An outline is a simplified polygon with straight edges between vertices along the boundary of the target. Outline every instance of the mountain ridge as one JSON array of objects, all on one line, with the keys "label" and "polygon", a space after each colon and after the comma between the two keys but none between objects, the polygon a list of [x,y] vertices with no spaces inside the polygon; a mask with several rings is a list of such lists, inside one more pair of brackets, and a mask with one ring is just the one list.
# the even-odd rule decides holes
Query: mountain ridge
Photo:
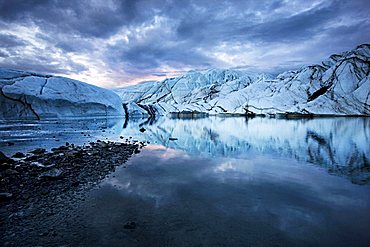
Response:
[{"label": "mountain ridge", "polygon": [[[127,106],[127,111],[132,115],[154,115],[165,115],[169,113],[185,113],[228,114],[249,115],[260,114],[266,115],[287,114],[310,115],[370,115],[370,44],[362,44],[352,50],[332,55],[320,64],[304,66],[297,70],[286,71],[274,77],[265,73],[243,72],[239,70],[225,69],[211,69],[204,72],[189,72],[181,76],[151,83],[135,85],[114,90]],[[151,108],[150,113],[145,109]]]},{"label": "mountain ridge", "polygon": [[335,115],[346,116],[370,116],[370,44],[363,44],[350,51],[332,55],[320,64],[304,66],[297,70],[291,70],[275,76],[264,73],[249,72],[244,69],[240,70],[230,69],[212,69],[205,71],[192,71],[180,76],[159,81],[143,83],[128,87],[111,90],[102,88],[78,81],[63,77],[24,71],[0,68],[0,119],[37,119],[78,117],[139,116],[151,117],[170,114],[200,115],[230,115],[305,116]]}]

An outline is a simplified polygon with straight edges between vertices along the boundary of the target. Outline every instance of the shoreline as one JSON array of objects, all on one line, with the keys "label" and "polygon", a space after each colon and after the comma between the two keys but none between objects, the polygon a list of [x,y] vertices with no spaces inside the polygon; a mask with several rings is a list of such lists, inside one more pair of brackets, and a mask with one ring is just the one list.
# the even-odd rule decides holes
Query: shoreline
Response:
[{"label": "shoreline", "polygon": [[50,235],[54,237],[59,234],[53,231],[52,226],[48,227],[48,218],[56,217],[64,218],[68,212],[67,208],[80,200],[84,200],[83,194],[96,185],[119,166],[123,166],[132,155],[139,153],[141,148],[146,145],[142,142],[129,143],[125,142],[108,142],[97,140],[97,142],[92,142],[88,145],[78,146],[67,143],[48,152],[41,147],[26,154],[17,152],[11,159],[0,152],[0,219],[2,223],[0,227],[2,241],[5,246],[22,245],[22,232],[30,229],[40,221],[39,217],[45,217],[45,226],[40,226],[42,230],[30,242],[36,243],[39,236]]}]

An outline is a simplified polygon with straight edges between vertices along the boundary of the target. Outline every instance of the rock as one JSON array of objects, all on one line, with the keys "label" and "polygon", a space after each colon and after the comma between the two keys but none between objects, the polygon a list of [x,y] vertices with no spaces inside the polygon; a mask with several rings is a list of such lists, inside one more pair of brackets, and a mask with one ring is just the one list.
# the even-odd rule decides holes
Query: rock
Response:
[{"label": "rock", "polygon": [[104,148],[108,146],[108,144],[106,142],[102,141],[103,142],[99,142],[99,146],[103,147]]},{"label": "rock", "polygon": [[2,152],[0,150],[0,164],[6,163],[10,164],[14,163],[14,160],[8,157]]},{"label": "rock", "polygon": [[[42,223],[53,215],[57,215],[62,218],[71,216],[71,205],[80,200],[85,200],[85,194],[92,186],[97,186],[100,180],[104,178],[119,165],[123,164],[138,146],[133,144],[124,143],[118,142],[102,141],[99,143],[90,143],[90,145],[79,146],[73,147],[71,144],[66,150],[54,149],[50,152],[45,152],[38,154],[28,156],[31,157],[37,157],[32,166],[28,159],[14,160],[15,165],[8,165],[0,166],[1,170],[0,186],[3,193],[0,193],[1,207],[0,211],[1,221],[1,228],[6,230],[7,237],[14,239],[12,232],[16,233],[20,242],[25,242],[26,237],[22,235],[25,231],[29,232],[34,231],[32,236],[36,238],[38,234],[54,236],[53,229],[49,227],[54,224],[53,221],[49,221],[40,229],[34,226],[30,227],[27,222],[36,218]],[[134,229],[137,225],[129,222],[128,229]],[[9,160],[3,153],[3,159]],[[86,154],[91,152],[91,156]],[[13,176],[16,172],[20,173]],[[101,145],[105,145],[104,149]],[[53,164],[54,168],[50,168]]]},{"label": "rock", "polygon": [[13,194],[12,193],[4,192],[0,192],[0,200],[7,200],[13,197]]},{"label": "rock", "polygon": [[35,161],[30,163],[31,166],[35,166],[45,168],[49,168],[55,166],[54,162],[53,164],[45,165],[39,162]]},{"label": "rock", "polygon": [[20,173],[15,170],[11,169],[6,169],[5,172],[5,174],[10,175],[15,175]]},{"label": "rock", "polygon": [[145,132],[146,130],[146,129],[142,127],[142,129],[141,127],[139,131],[141,132]]},{"label": "rock", "polygon": [[124,229],[136,229],[137,226],[135,222],[128,222],[124,225]]},{"label": "rock", "polygon": [[73,181],[71,185],[75,187],[79,186],[80,182],[78,181],[74,181],[74,183]]},{"label": "rock", "polygon": [[32,151],[30,151],[30,153],[37,154],[42,154],[46,152],[47,151],[43,148],[38,148]]},{"label": "rock", "polygon": [[11,157],[16,158],[22,158],[26,156],[21,152],[18,152],[16,153]]},{"label": "rock", "polygon": [[63,174],[63,170],[62,169],[54,168],[50,170],[42,173],[39,177],[41,179],[48,179],[52,180],[54,179],[58,179],[62,178]]},{"label": "rock", "polygon": [[22,195],[22,197],[24,200],[28,200],[30,196],[30,195],[26,193]]}]

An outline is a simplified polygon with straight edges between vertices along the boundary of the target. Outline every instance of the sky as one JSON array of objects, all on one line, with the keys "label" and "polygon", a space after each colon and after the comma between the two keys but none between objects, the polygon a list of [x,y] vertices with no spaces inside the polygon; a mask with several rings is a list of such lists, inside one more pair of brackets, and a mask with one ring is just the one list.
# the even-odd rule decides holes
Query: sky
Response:
[{"label": "sky", "polygon": [[370,43],[370,0],[240,0],[219,1],[209,0],[42,0],[0,0],[0,67],[10,68],[64,76],[108,88],[128,85],[147,80],[157,80],[182,74],[190,70],[204,70],[212,68],[242,68],[252,71],[276,74],[285,71],[320,62],[332,54],[353,49],[359,44]]}]

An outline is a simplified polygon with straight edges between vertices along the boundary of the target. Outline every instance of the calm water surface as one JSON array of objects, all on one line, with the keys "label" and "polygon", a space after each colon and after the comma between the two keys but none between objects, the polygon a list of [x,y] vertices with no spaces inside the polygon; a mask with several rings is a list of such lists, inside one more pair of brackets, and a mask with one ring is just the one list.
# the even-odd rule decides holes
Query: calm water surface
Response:
[{"label": "calm water surface", "polygon": [[[76,207],[81,222],[70,226],[80,233],[76,236],[66,236],[65,243],[100,246],[285,246],[368,246],[370,239],[368,232],[370,224],[370,118],[328,118],[305,120],[292,120],[261,118],[246,119],[242,118],[208,118],[193,120],[184,120],[163,118],[156,121],[137,120],[131,121],[115,120],[96,122],[46,122],[16,123],[4,122],[0,125],[1,149],[9,154],[19,149],[26,150],[41,146],[50,147],[61,145],[66,141],[78,144],[98,139],[120,140],[120,136],[151,142],[148,146],[107,178],[87,195],[86,200]],[[137,224],[136,229],[130,230],[124,228],[125,223],[133,221]],[[16,142],[15,146],[7,146],[8,141]],[[142,127],[146,128],[144,132],[138,131]],[[82,224],[84,231],[79,230]],[[178,138],[172,141],[168,138]]]}]

